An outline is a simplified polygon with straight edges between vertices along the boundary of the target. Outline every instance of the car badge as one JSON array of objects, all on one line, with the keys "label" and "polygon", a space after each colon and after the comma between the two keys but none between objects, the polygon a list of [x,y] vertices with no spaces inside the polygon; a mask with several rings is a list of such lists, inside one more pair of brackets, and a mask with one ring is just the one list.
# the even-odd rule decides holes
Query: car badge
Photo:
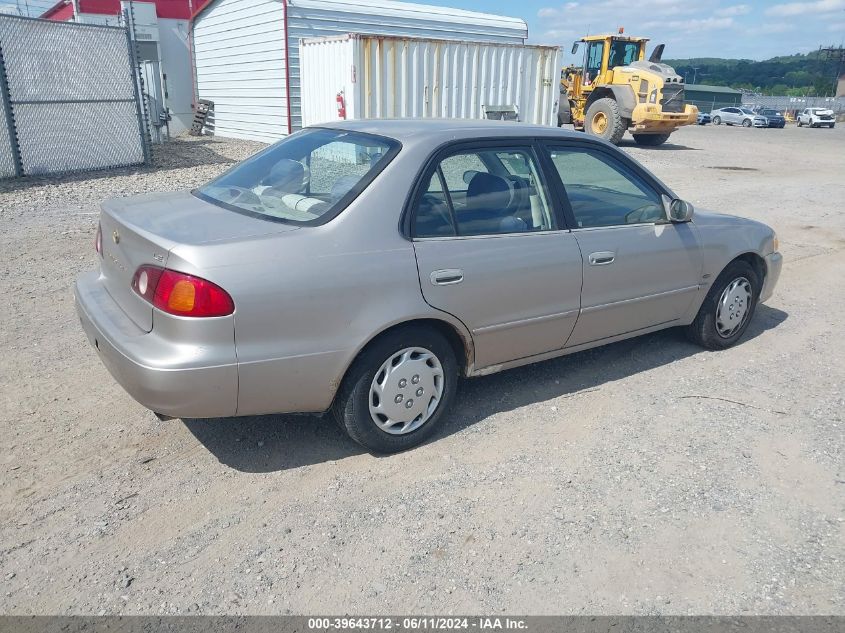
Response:
[{"label": "car badge", "polygon": [[120,236],[117,230],[114,230],[112,234],[112,239],[115,244],[118,244],[120,240]]}]

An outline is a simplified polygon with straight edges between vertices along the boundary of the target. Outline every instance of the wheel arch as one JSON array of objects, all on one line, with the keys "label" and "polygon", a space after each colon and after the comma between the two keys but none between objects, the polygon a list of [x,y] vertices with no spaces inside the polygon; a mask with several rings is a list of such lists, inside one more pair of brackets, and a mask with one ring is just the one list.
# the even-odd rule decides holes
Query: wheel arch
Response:
[{"label": "wheel arch", "polygon": [[757,253],[752,251],[748,251],[735,257],[722,268],[722,270],[735,261],[744,261],[749,264],[758,276],[759,278],[760,287],[762,288],[768,271],[764,258]]},{"label": "wheel arch", "polygon": [[630,119],[636,104],[636,100],[634,92],[630,85],[606,85],[594,89],[586,101],[584,108],[585,112],[594,101],[603,98],[611,98],[615,100],[619,109],[621,116],[626,119]]},{"label": "wheel arch", "polygon": [[427,316],[411,318],[387,325],[374,334],[357,349],[346,366],[336,386],[334,397],[356,361],[369,349],[381,339],[388,335],[404,328],[415,327],[424,327],[433,329],[445,337],[455,354],[456,361],[459,369],[459,375],[466,376],[474,361],[474,346],[469,332],[460,325],[443,318]]}]

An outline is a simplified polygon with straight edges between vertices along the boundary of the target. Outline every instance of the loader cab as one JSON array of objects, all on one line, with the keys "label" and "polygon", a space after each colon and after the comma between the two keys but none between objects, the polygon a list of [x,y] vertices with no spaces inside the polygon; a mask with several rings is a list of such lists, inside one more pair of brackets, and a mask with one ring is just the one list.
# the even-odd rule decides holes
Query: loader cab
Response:
[{"label": "loader cab", "polygon": [[645,47],[648,40],[644,38],[627,37],[620,35],[613,36],[589,36],[575,42],[572,48],[572,54],[576,53],[581,43],[585,44],[583,55],[582,72],[583,90],[589,91],[596,85],[611,83],[611,74],[614,67],[625,66],[645,58]]}]

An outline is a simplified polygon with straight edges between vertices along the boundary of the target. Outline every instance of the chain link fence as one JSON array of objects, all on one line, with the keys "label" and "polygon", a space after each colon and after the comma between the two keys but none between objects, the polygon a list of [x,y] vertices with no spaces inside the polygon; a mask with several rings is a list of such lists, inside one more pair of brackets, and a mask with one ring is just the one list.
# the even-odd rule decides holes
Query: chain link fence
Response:
[{"label": "chain link fence", "polygon": [[135,71],[134,47],[125,28],[51,21],[0,15],[0,91],[4,116],[0,118],[0,177],[35,175],[106,168],[141,164],[149,161],[149,145]]},{"label": "chain link fence", "polygon": [[778,96],[768,96],[752,94],[744,94],[742,101],[746,106],[773,109],[783,111],[800,111],[806,108],[822,108],[829,109],[838,114],[845,112],[845,97],[800,97]]}]

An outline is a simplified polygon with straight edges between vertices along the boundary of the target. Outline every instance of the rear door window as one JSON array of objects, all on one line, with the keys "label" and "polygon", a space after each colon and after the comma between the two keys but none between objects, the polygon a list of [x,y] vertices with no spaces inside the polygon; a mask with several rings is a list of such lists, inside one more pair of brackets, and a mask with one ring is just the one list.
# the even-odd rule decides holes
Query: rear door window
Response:
[{"label": "rear door window", "polygon": [[459,151],[441,159],[426,177],[424,189],[416,205],[413,227],[413,237],[437,237],[521,233],[552,229],[553,225],[545,185],[540,177],[534,152],[526,147],[504,147]]}]

